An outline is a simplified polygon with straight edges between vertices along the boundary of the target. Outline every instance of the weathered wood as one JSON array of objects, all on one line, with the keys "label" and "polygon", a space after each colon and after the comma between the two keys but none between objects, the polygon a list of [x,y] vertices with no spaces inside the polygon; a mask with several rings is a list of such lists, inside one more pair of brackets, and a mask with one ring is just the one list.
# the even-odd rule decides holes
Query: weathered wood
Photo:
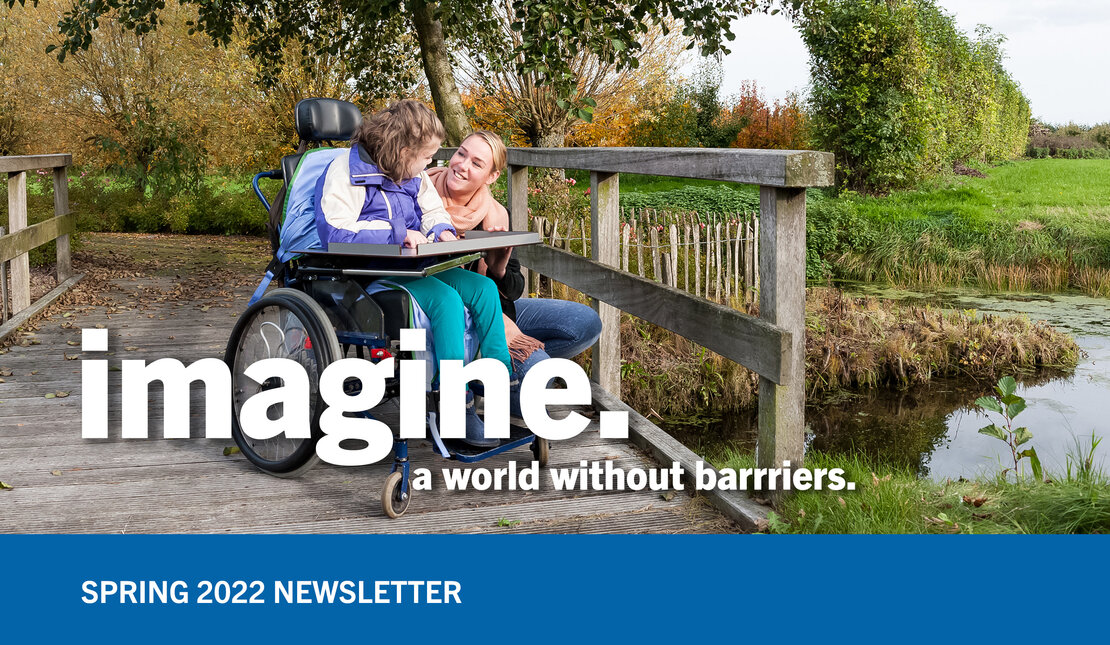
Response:
[{"label": "weathered wood", "polygon": [[731,303],[732,287],[732,269],[731,236],[731,222],[727,219],[725,223],[724,248],[725,267],[724,276],[724,288],[725,304]]},{"label": "weathered wood", "polygon": [[80,281],[84,274],[78,274],[70,278],[65,282],[61,284],[38,300],[32,305],[25,307],[21,310],[15,308],[12,318],[0,326],[0,342],[5,339],[33,316],[54,302],[70,288]]},{"label": "weathered wood", "polygon": [[660,255],[658,231],[653,223],[650,229],[650,240],[651,246],[650,251],[652,259],[652,267],[653,271],[652,278],[657,282],[662,282],[662,273],[660,263]]},{"label": "weathered wood", "polygon": [[811,151],[726,149],[685,148],[508,148],[508,164],[537,167],[575,169],[605,172],[620,172],[704,179],[783,187],[831,186],[834,179],[834,159],[831,153]]},{"label": "weathered wood", "polygon": [[76,214],[71,214],[60,217],[55,217],[17,231],[0,239],[0,262],[11,260],[57,238],[65,236],[76,231]]},{"label": "weathered wood", "polygon": [[697,251],[691,245],[691,233],[689,221],[684,217],[683,256],[683,260],[684,278],[683,283],[685,291],[691,291],[690,278],[690,268],[689,255],[691,250]]},{"label": "weathered wood", "polygon": [[673,223],[669,225],[670,257],[669,256],[670,279],[670,286],[678,288],[678,272],[677,268],[679,255],[678,234],[677,226]]},{"label": "weathered wood", "polygon": [[719,303],[721,300],[722,274],[725,267],[722,264],[721,247],[722,243],[722,225],[718,221],[715,226],[714,265],[716,269],[714,279],[714,297]]},{"label": "weathered wood", "polygon": [[72,156],[68,154],[45,154],[47,155],[0,156],[0,172],[14,173],[42,169],[48,169],[72,165]]},{"label": "weathered wood", "polygon": [[[68,180],[66,167],[54,168],[53,176],[54,194],[54,213],[56,218],[70,214],[68,194]],[[58,235],[56,243],[56,276],[59,284],[63,282],[72,276],[72,271],[70,245],[70,238],[68,233],[63,233]]]},{"label": "weathered wood", "polygon": [[590,296],[608,302],[623,311],[668,329],[743,365],[777,383],[785,382],[790,376],[785,361],[792,343],[790,334],[757,318],[632,274],[599,266],[575,255],[546,247],[519,247],[521,261],[532,268]]},{"label": "weathered wood", "polygon": [[[0,260],[0,324],[8,319],[8,291],[7,262]],[[0,239],[2,239],[6,232],[6,228],[0,225]]]},{"label": "weathered wood", "polygon": [[661,265],[662,269],[661,278],[662,283],[667,286],[674,287],[672,283],[673,275],[671,271],[671,254],[667,252],[661,252]]},{"label": "weathered wood", "polygon": [[796,467],[803,461],[805,387],[804,383],[805,365],[804,338],[805,328],[805,266],[806,244],[805,213],[805,189],[760,188],[760,220],[761,236],[759,244],[762,249],[759,268],[760,280],[760,319],[785,331],[798,340],[783,356],[784,366],[795,378],[776,382],[760,377],[757,453],[757,464],[761,467],[781,467],[786,460]]},{"label": "weathered wood", "polygon": [[645,276],[645,271],[643,259],[643,244],[644,238],[642,232],[634,219],[636,244],[637,272],[641,277]]},{"label": "weathered wood", "polygon": [[[10,260],[11,301],[13,315],[30,306],[30,277],[28,252],[32,246],[19,251],[11,256],[0,255],[0,261]],[[26,172],[9,172],[8,181],[8,223],[10,232],[4,241],[14,238],[27,226],[27,205]]]},{"label": "weathered wood", "polygon": [[[508,165],[506,179],[510,216],[510,229],[517,231],[529,231],[528,195],[529,168],[520,166]],[[531,285],[532,281],[526,268],[521,270],[526,283]],[[449,159],[454,149],[444,158]]]},{"label": "weathered wood", "polygon": [[621,270],[628,271],[630,235],[631,227],[622,223],[621,232]]},{"label": "weathered wood", "polygon": [[695,266],[694,270],[695,282],[693,293],[696,295],[701,295],[701,249],[700,230],[701,228],[700,221],[695,220],[693,226],[693,249]]},{"label": "weathered wood", "polygon": [[[628,415],[630,439],[665,465],[676,462],[681,463],[685,475],[684,484],[688,490],[696,486],[693,476],[697,468],[697,461],[706,461],[678,441],[657,427],[637,412],[626,405],[616,397],[595,386],[592,391],[595,405],[607,410],[626,411]],[[721,491],[715,487],[701,492],[712,504],[747,531],[762,530],[765,525],[768,509],[756,503],[739,491]]]},{"label": "weathered wood", "polygon": [[[620,215],[619,206],[619,174],[591,172],[591,208],[592,256],[595,261],[610,267],[617,267],[619,262],[618,249]],[[620,365],[621,359],[620,336],[620,310],[611,302],[601,302],[608,299],[599,299],[593,303],[602,322],[602,332],[593,354],[592,377],[595,382],[608,391],[620,394]]]}]

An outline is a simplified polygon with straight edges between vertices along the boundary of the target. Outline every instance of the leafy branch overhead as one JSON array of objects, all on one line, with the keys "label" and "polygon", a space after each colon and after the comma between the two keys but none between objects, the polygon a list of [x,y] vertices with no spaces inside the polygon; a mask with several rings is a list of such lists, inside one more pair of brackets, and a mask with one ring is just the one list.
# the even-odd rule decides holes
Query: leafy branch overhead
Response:
[{"label": "leafy branch overhead", "polygon": [[[512,65],[519,74],[532,73],[561,99],[560,107],[587,121],[595,105],[590,97],[572,98],[578,81],[573,63],[577,55],[586,51],[621,70],[639,66],[642,40],[651,29],[680,24],[689,48],[698,48],[704,56],[728,53],[727,42],[734,39],[730,23],[753,12],[801,11],[817,2],[809,0],[589,0],[503,0],[499,2],[427,2],[423,0],[308,0],[296,3],[275,3],[262,0],[181,0],[182,4],[195,6],[198,18],[192,27],[210,36],[214,43],[227,46],[234,34],[245,34],[251,55],[260,62],[262,82],[272,82],[289,44],[300,44],[303,61],[322,55],[343,56],[361,93],[381,97],[394,95],[397,88],[411,86],[411,62],[418,51],[437,111],[447,127],[449,143],[456,141],[470,129],[453,76],[454,59],[466,54],[469,62],[492,67]],[[158,28],[166,0],[77,0],[57,24],[62,40],[49,48],[62,60],[66,55],[89,49],[100,21],[114,16],[124,28],[143,34]],[[502,26],[507,23],[513,35],[503,33]],[[6,0],[9,7],[26,0]]]}]

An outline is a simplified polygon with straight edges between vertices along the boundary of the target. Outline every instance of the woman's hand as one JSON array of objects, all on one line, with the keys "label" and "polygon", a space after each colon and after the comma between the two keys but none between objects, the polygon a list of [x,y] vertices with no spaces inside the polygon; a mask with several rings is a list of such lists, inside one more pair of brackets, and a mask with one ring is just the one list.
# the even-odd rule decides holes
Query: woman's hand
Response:
[{"label": "woman's hand", "polygon": [[439,233],[438,240],[442,242],[445,241],[454,241],[458,240],[457,236],[449,230],[444,230]]},{"label": "woman's hand", "polygon": [[420,244],[428,243],[429,239],[418,230],[408,230],[404,241],[402,247],[413,248]]},{"label": "woman's hand", "polygon": [[[482,273],[498,280],[505,274],[505,267],[508,263],[508,254],[512,252],[512,249],[491,249],[486,252],[485,260],[483,262],[485,269]],[[483,230],[493,233],[508,230],[508,226],[488,226]]]}]

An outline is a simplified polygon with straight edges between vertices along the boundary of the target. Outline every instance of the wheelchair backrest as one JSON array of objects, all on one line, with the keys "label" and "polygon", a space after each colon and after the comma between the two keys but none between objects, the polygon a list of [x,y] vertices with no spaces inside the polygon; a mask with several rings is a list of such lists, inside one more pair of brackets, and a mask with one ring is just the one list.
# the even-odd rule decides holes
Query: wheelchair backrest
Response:
[{"label": "wheelchair backrest", "polygon": [[346,142],[353,138],[362,120],[360,109],[350,102],[325,98],[310,98],[299,101],[295,106],[294,125],[299,141],[297,153],[281,158],[281,169],[283,187],[271,205],[268,228],[273,252],[279,256],[284,234],[283,228],[287,217],[290,192],[302,158],[308,149],[318,147],[323,143]]}]

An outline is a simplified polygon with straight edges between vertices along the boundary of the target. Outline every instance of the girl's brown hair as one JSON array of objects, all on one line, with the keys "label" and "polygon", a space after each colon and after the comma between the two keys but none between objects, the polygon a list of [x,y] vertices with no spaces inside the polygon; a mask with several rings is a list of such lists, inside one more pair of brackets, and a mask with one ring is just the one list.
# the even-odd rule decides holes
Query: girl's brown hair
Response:
[{"label": "girl's brown hair", "polygon": [[446,137],[443,126],[432,110],[419,101],[407,99],[396,102],[363,120],[352,141],[363,147],[382,173],[394,181],[399,183],[405,179],[408,161],[402,153],[403,148],[409,148],[410,155],[433,140],[441,141]]}]

